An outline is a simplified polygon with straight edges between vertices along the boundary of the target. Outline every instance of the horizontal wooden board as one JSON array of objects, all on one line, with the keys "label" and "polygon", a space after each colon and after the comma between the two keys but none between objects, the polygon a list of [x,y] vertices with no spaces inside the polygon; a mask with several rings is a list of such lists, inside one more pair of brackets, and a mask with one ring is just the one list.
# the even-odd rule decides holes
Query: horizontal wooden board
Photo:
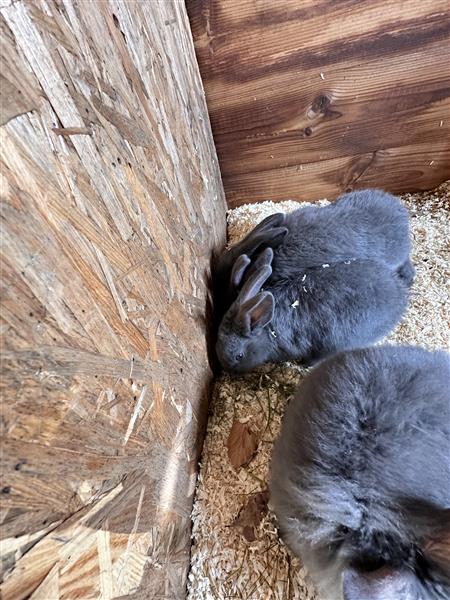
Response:
[{"label": "horizontal wooden board", "polygon": [[[333,199],[343,192],[355,189],[382,187],[396,193],[403,192],[405,179],[413,181],[416,189],[426,189],[437,186],[442,179],[450,179],[450,150],[446,141],[439,143],[430,151],[428,144],[386,149],[355,156],[337,158],[278,169],[279,173],[277,178],[272,178],[270,170],[225,177],[223,181],[227,191],[228,204],[231,208],[263,199],[279,201],[289,198],[296,200],[309,200],[319,198]],[[252,190],[251,196],[248,190]]]},{"label": "horizontal wooden board", "polygon": [[[353,164],[362,155],[391,151],[397,160],[375,161],[371,168],[371,181],[392,191],[403,191],[433,187],[448,175],[441,160],[432,172],[408,169],[410,146],[423,151],[423,164],[442,146],[449,147],[450,116],[450,11],[447,1],[405,0],[389,4],[384,0],[331,2],[327,0],[280,1],[188,0],[187,4],[229,205],[269,198],[298,198],[298,177],[289,176],[300,166],[309,173],[306,188],[312,193],[300,199],[311,200],[344,191],[342,174],[333,168],[336,159],[341,159],[340,164]],[[349,186],[361,186],[364,180],[359,179]]]},{"label": "horizontal wooden board", "polygon": [[208,359],[209,266],[211,253],[225,243],[225,201],[200,78],[184,3],[159,0],[148,3],[109,1],[84,2],[2,2],[0,22],[2,37],[1,72],[7,85],[1,85],[2,125],[0,129],[1,185],[1,333],[2,355],[0,426],[2,440],[0,474],[2,584],[0,594],[3,600],[59,600],[184,598],[190,547],[190,514],[212,375]]}]

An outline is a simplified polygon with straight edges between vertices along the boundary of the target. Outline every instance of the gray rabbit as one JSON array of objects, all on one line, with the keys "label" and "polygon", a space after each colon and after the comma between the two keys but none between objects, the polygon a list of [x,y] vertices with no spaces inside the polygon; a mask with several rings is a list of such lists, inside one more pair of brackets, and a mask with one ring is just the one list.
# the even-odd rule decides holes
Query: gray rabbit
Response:
[{"label": "gray rabbit", "polygon": [[[274,277],[293,277],[307,268],[354,259],[369,259],[379,261],[394,270],[402,268],[412,280],[414,271],[409,260],[410,248],[408,213],[396,197],[382,191],[369,189],[345,194],[332,204],[322,207],[312,205],[286,214],[276,213],[264,219],[242,240],[230,249],[217,256],[213,262],[213,274],[217,311],[222,315],[237,295],[239,279],[230,277],[233,267],[240,254],[251,258],[266,247],[271,247],[275,250],[274,265]],[[242,276],[244,268],[236,274]]]},{"label": "gray rabbit", "polygon": [[284,221],[278,221],[279,227],[286,227],[288,231],[275,251],[273,265],[274,275],[280,273],[279,277],[284,278],[288,273],[290,277],[306,268],[356,259],[366,259],[380,262],[394,271],[401,269],[408,273],[411,268],[409,257],[411,248],[409,232],[409,219],[407,210],[396,197],[383,191],[370,189],[344,194],[335,202],[324,207],[312,205],[285,215]]},{"label": "gray rabbit", "polygon": [[305,268],[294,277],[273,277],[271,263],[275,252],[267,247],[253,262],[238,296],[225,315],[219,327],[216,351],[221,365],[228,370],[236,372],[245,372],[267,362],[280,362],[288,360],[299,360],[306,364],[311,364],[340,350],[356,348],[370,344],[390,332],[402,317],[407,305],[411,280],[404,277],[402,267],[393,272],[388,266],[373,260],[350,260],[325,266]]},{"label": "gray rabbit", "polygon": [[294,553],[301,557],[318,589],[320,598],[331,600],[442,600],[450,598],[450,358],[446,352],[431,352],[415,347],[384,346],[341,353],[317,366],[301,384],[287,408],[280,434],[273,451],[270,487],[270,503],[277,517],[281,536]]},{"label": "gray rabbit", "polygon": [[[409,258],[410,248],[408,213],[394,196],[374,189],[346,194],[334,203],[324,207],[311,206],[286,214],[273,215],[264,221],[238,245],[222,256],[219,278],[224,280],[226,272],[229,280],[228,294],[220,294],[222,311],[226,311],[219,326],[216,350],[222,367],[234,371],[247,371],[269,361],[301,360],[308,365],[337,351],[370,344],[388,333],[400,320],[408,301],[408,291],[414,279],[414,268]],[[252,255],[237,254],[247,247],[251,249]],[[271,238],[275,241],[272,253]]]}]

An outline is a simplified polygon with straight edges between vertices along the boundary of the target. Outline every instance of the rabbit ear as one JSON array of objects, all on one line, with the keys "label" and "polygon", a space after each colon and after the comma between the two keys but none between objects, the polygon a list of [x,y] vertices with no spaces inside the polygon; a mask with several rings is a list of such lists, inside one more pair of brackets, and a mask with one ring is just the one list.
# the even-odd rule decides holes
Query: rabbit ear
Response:
[{"label": "rabbit ear", "polygon": [[261,222],[257,224],[253,231],[259,231],[264,229],[283,226],[285,221],[286,216],[285,213],[277,213],[270,215],[262,220]]},{"label": "rabbit ear", "polygon": [[215,257],[214,262],[214,271],[228,277],[235,262],[241,254],[245,254],[250,256],[262,245],[270,246],[274,248],[280,245],[289,231],[284,225],[286,217],[285,213],[277,213],[266,218],[262,221],[246,236],[239,242],[228,250]]},{"label": "rabbit ear", "polygon": [[252,255],[262,244],[269,246],[273,248],[279,246],[283,241],[288,232],[288,229],[284,227],[276,227],[264,229],[252,236],[251,240],[249,240],[247,254]]},{"label": "rabbit ear", "polygon": [[441,527],[431,535],[429,537],[423,544],[422,551],[425,558],[439,567],[450,577],[450,508],[443,511]]},{"label": "rabbit ear", "polygon": [[267,265],[271,266],[274,254],[272,247],[268,247],[263,250],[253,262],[252,266],[255,270]]},{"label": "rabbit ear", "polygon": [[278,227],[262,230],[257,233],[252,232],[243,240],[228,250],[215,257],[214,262],[214,273],[228,276],[235,262],[241,254],[245,254],[249,256],[253,255],[258,248],[263,245],[274,248],[280,245],[288,232],[288,229],[284,227]]},{"label": "rabbit ear", "polygon": [[252,263],[248,270],[247,270],[244,282],[248,280],[254,276],[256,272],[258,272],[265,266],[271,266],[272,260],[274,254],[272,248],[268,247],[268,248],[264,249]]},{"label": "rabbit ear", "polygon": [[246,254],[251,255],[257,248],[263,244],[273,247],[279,246],[288,232],[287,228],[283,226],[285,219],[285,214],[281,213],[277,213],[268,217],[261,222],[244,238],[230,250],[239,254]]},{"label": "rabbit ear", "polygon": [[254,246],[254,239],[262,239],[260,235],[264,232],[268,236],[281,233],[279,229],[287,230],[284,226],[286,215],[283,213],[277,213],[267,217],[255,226],[245,238],[238,243],[238,246],[242,244],[246,247]]},{"label": "rabbit ear", "polygon": [[270,265],[265,265],[255,271],[248,277],[243,285],[236,301],[240,305],[242,305],[250,299],[257,295],[260,291],[262,286],[272,273],[272,269]]},{"label": "rabbit ear", "polygon": [[261,292],[243,304],[239,309],[238,316],[245,324],[249,333],[252,332],[259,331],[267,325],[268,325],[273,318],[275,304],[273,295],[269,292]]},{"label": "rabbit ear", "polygon": [[384,600],[388,599],[409,600],[414,600],[415,577],[413,573],[405,569],[399,569],[389,566],[385,566],[374,571],[364,572],[351,568],[345,569],[343,576],[343,594],[344,600]]},{"label": "rabbit ear", "polygon": [[249,257],[245,254],[243,254],[238,257],[233,266],[230,279],[230,283],[233,288],[238,288],[242,281],[245,271],[250,263],[251,261]]}]

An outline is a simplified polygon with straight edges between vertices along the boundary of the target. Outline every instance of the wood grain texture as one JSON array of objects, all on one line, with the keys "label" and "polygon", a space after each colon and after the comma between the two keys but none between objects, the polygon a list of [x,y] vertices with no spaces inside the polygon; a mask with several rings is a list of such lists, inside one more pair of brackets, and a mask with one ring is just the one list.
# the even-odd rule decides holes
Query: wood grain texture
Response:
[{"label": "wood grain texture", "polygon": [[373,185],[397,192],[431,188],[450,177],[450,8],[447,0],[403,0],[396,2],[381,0],[279,0],[186,0],[226,193],[229,206],[269,199],[315,200],[327,196],[331,199],[344,191]]},{"label": "wood grain texture", "polygon": [[184,2],[149,2],[42,0],[26,2],[2,2],[0,22],[2,41],[1,197],[2,203],[1,304],[2,366],[0,518],[3,580],[0,593],[4,600],[45,599],[184,598],[190,541],[190,513],[211,377],[207,356],[206,321],[210,256],[225,240],[225,201]]}]

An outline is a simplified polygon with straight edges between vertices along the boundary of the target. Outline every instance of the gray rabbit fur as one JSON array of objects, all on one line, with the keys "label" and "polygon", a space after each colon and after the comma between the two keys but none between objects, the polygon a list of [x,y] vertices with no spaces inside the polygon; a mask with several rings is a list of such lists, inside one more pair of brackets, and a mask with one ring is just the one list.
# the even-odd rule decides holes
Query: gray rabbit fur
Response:
[{"label": "gray rabbit fur", "polygon": [[[298,360],[311,364],[337,351],[355,348],[370,344],[390,332],[402,317],[408,302],[409,292],[414,276],[414,269],[409,258],[410,246],[408,213],[395,197],[375,189],[345,194],[334,204],[324,207],[311,206],[277,218],[278,243],[272,251],[267,246],[251,261],[245,254],[237,257],[231,276],[235,288],[242,282],[252,289],[253,301],[247,290],[234,300],[220,323],[216,350],[221,365],[230,371],[245,372],[265,363]],[[261,257],[271,272],[259,265],[259,271],[267,274],[266,279],[255,277],[255,263],[261,262]],[[285,234],[281,225],[288,229]]]},{"label": "gray rabbit fur", "polygon": [[213,275],[215,283],[217,303],[222,306],[226,297],[229,306],[237,295],[237,284],[230,281],[230,275],[235,262],[242,253],[250,257],[267,247],[277,248],[275,255],[274,270],[278,272],[278,267],[293,274],[306,268],[333,262],[340,262],[354,258],[378,260],[395,270],[404,265],[409,268],[408,261],[410,250],[408,213],[398,200],[392,195],[382,191],[369,189],[345,194],[331,204],[321,208],[313,205],[287,213],[278,213],[268,216],[237,244],[213,259]]},{"label": "gray rabbit fur", "polygon": [[286,410],[280,434],[273,451],[270,486],[270,502],[278,521],[281,536],[293,552],[300,557],[316,584],[321,600],[442,600],[450,598],[450,356],[444,352],[431,352],[415,347],[382,346],[341,353],[317,366],[301,384]]},{"label": "gray rabbit fur", "polygon": [[279,226],[287,227],[288,232],[275,252],[273,266],[275,277],[280,269],[280,278],[302,271],[306,267],[320,266],[325,263],[334,263],[354,259],[366,259],[378,261],[395,271],[403,266],[407,268],[411,249],[409,233],[409,219],[407,210],[396,197],[380,190],[369,189],[345,194],[335,202],[324,207],[310,206],[285,215],[284,221],[278,221]]},{"label": "gray rabbit fur", "polygon": [[[407,306],[411,280],[403,278],[400,272],[392,272],[383,264],[368,260],[355,260],[336,264],[326,268],[315,268],[305,269],[300,280],[279,280],[271,285],[266,283],[262,292],[258,286],[261,279],[249,277],[245,283],[240,294],[228,311],[220,324],[216,349],[219,360],[223,367],[233,372],[245,372],[267,362],[280,362],[290,360],[299,360],[306,364],[311,364],[340,350],[356,348],[373,343],[391,331],[401,318]],[[264,274],[270,275],[270,270],[260,271]],[[254,296],[247,298],[248,289]]]}]

